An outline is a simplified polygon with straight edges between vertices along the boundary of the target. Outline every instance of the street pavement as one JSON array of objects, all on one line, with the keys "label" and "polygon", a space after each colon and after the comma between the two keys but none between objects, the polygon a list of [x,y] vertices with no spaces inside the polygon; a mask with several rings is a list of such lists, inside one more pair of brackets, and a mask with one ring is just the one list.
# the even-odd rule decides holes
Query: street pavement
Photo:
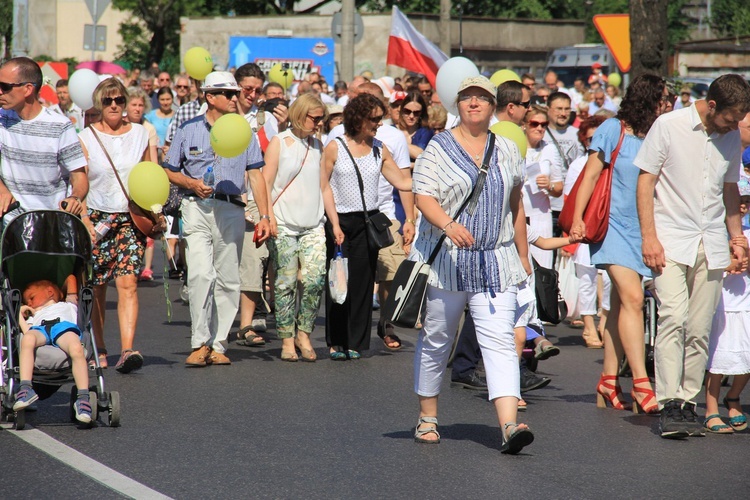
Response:
[{"label": "street pavement", "polygon": [[[549,328],[549,338],[561,348],[561,355],[541,363],[538,372],[553,379],[551,386],[525,394],[530,408],[519,417],[534,430],[536,441],[519,456],[500,455],[500,432],[493,407],[481,393],[451,387],[448,374],[440,400],[441,445],[418,445],[412,439],[418,403],[413,392],[413,359],[416,331],[398,331],[405,345],[399,352],[388,352],[373,331],[372,349],[359,361],[334,362],[327,359],[322,316],[312,337],[319,360],[315,363],[289,363],[279,360],[281,342],[269,331],[270,342],[260,349],[231,345],[232,365],[188,369],[183,363],[190,350],[189,309],[178,301],[178,281],[170,281],[169,296],[174,300],[172,323],[167,322],[164,290],[157,270],[157,280],[139,287],[140,313],[136,346],[146,356],[144,369],[124,376],[108,368],[104,379],[108,390],[119,390],[122,400],[122,426],[81,429],[68,421],[69,386],[38,404],[38,412],[27,414],[28,431],[0,428],[0,498],[95,498],[152,497],[158,492],[171,498],[389,498],[428,499],[524,497],[531,498],[695,498],[742,497],[749,486],[750,432],[677,441],[662,440],[657,433],[658,418],[596,407],[594,390],[601,368],[602,351],[585,349],[579,330],[564,326]],[[60,460],[19,438],[18,434],[48,436],[150,490],[129,490],[107,475],[98,477],[71,454],[59,454]],[[111,353],[120,349],[116,325],[116,290],[110,287],[107,308],[106,340]],[[750,391],[744,391],[745,409],[750,411]],[[629,392],[630,380],[623,380],[624,391]],[[112,354],[108,362],[113,366],[118,356]]]}]

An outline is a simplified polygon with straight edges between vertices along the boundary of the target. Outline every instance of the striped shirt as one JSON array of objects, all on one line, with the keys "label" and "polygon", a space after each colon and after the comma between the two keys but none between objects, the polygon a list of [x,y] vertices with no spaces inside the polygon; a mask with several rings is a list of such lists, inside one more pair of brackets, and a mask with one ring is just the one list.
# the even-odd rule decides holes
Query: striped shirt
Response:
[{"label": "striped shirt", "polygon": [[68,118],[52,111],[44,107],[40,114],[31,120],[23,120],[13,111],[1,111],[0,116],[0,157],[2,181],[25,210],[38,209],[56,209],[67,193],[69,173],[86,167],[86,160],[74,128]]},{"label": "striped shirt", "polygon": [[164,167],[176,172],[181,172],[185,175],[195,179],[202,179],[209,166],[213,167],[215,179],[214,189],[217,194],[238,195],[246,192],[245,180],[245,170],[260,169],[264,164],[262,153],[255,134],[252,139],[248,148],[241,154],[232,158],[227,158],[216,155],[210,144],[210,127],[205,115],[200,115],[186,122],[178,128],[163,164]]},{"label": "striped shirt", "polygon": [[[433,286],[452,291],[483,292],[503,292],[510,286],[517,285],[526,278],[514,241],[514,230],[509,201],[512,189],[523,182],[522,172],[524,161],[517,147],[511,141],[497,136],[484,187],[479,198],[475,212],[470,215],[465,209],[456,220],[474,236],[474,246],[459,249],[447,237],[431,268],[429,282]],[[432,196],[450,216],[454,216],[465,199],[469,196],[478,177],[479,171],[472,159],[458,143],[450,131],[444,131],[434,137],[416,161],[413,176],[413,190],[415,194]],[[413,260],[426,261],[442,234],[442,229],[434,226],[423,217],[419,227],[419,233],[409,258]]]}]

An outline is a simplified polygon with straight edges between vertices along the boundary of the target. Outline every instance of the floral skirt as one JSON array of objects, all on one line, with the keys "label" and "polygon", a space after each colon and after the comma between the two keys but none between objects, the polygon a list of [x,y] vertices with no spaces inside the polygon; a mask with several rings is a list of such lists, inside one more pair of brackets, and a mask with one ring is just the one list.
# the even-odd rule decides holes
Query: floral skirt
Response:
[{"label": "floral skirt", "polygon": [[146,237],[133,224],[129,212],[112,214],[89,208],[89,215],[93,226],[114,215],[109,231],[97,242],[93,246],[93,285],[99,285],[104,284],[120,276],[131,274],[139,275],[144,265],[144,256],[146,244]]}]

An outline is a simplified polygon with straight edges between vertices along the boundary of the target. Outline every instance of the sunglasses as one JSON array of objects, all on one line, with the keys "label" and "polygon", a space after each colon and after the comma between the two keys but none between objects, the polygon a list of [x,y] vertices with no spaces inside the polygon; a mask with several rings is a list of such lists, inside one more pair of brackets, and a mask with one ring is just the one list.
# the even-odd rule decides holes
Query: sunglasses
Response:
[{"label": "sunglasses", "polygon": [[101,100],[104,107],[110,106],[113,102],[119,106],[121,106],[125,104],[127,99],[123,96],[118,96],[116,97],[103,97]]},{"label": "sunglasses", "polygon": [[317,116],[315,116],[308,114],[307,117],[312,120],[315,125],[319,124],[323,119],[324,117],[323,115]]},{"label": "sunglasses", "polygon": [[230,100],[235,97],[239,97],[239,91],[233,90],[222,90],[224,91],[215,92],[211,92],[211,94],[216,96],[221,95],[223,95],[226,99]]},{"label": "sunglasses", "polygon": [[542,122],[532,120],[528,122],[528,126],[531,128],[536,128],[538,127],[547,128],[549,123],[548,121]]},{"label": "sunglasses", "polygon": [[381,115],[374,117],[369,117],[367,118],[371,123],[376,124],[380,123],[383,119],[384,114],[383,116],[381,113]]},{"label": "sunglasses", "polygon": [[175,88],[180,89],[189,89],[189,86],[185,85],[176,85]]},{"label": "sunglasses", "polygon": [[529,108],[531,104],[531,100],[527,100],[529,101],[519,102],[512,102],[510,103],[527,109]]},{"label": "sunglasses", "polygon": [[12,89],[16,87],[20,87],[28,84],[32,84],[32,82],[26,82],[12,83],[0,82],[0,90],[5,93],[12,91]]},{"label": "sunglasses", "polygon": [[491,97],[484,95],[460,95],[458,99],[459,102],[468,102],[472,100],[472,99],[476,99],[485,103],[493,103],[493,99]]},{"label": "sunglasses", "polygon": [[420,116],[422,114],[422,110],[417,110],[417,111],[406,108],[403,108],[400,112],[402,115],[407,116],[412,116],[412,115],[416,117]]},{"label": "sunglasses", "polygon": [[252,94],[250,93],[261,94],[263,90],[261,86],[257,88],[249,86],[242,87],[242,89],[245,93]]}]

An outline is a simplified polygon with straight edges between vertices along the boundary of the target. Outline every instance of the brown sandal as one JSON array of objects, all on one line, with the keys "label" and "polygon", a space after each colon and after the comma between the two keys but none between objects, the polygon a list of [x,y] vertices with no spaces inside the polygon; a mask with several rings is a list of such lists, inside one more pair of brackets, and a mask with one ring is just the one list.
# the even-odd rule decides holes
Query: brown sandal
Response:
[{"label": "brown sandal", "polygon": [[262,346],[266,345],[266,340],[262,336],[258,335],[253,331],[251,326],[246,326],[240,328],[237,333],[237,344],[246,346],[251,347],[255,347]]}]

